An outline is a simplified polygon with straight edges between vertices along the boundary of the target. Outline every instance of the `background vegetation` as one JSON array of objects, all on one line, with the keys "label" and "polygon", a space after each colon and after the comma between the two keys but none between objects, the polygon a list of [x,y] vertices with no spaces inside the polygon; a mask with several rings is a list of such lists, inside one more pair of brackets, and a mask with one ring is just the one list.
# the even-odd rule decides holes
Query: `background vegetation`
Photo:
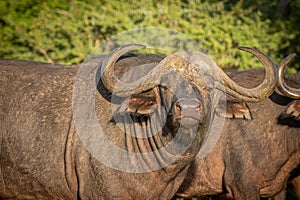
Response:
[{"label": "background vegetation", "polygon": [[[221,1],[215,0],[205,1],[195,0],[191,1],[185,0],[144,0],[138,1],[134,0],[122,1],[100,0],[70,1],[48,0],[43,1],[35,0],[0,0],[0,57],[5,58],[24,59],[57,63],[71,64],[82,62],[91,50],[103,41],[120,32],[140,27],[158,27],[169,28],[185,34],[198,42],[213,58],[219,66],[224,67],[248,68],[257,64],[256,59],[249,55],[238,51],[237,46],[243,45],[257,48],[267,53],[278,64],[282,58],[293,52],[300,53],[300,0],[278,0],[274,1],[264,0],[227,0]],[[300,68],[300,56],[298,56],[290,67],[295,70]]]}]

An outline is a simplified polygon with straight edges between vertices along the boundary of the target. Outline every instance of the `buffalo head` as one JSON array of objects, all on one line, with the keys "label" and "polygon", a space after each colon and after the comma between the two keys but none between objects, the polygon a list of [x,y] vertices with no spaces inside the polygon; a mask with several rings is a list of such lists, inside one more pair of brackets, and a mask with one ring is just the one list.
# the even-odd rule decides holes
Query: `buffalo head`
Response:
[{"label": "buffalo head", "polygon": [[[244,101],[251,102],[257,102],[262,100],[269,96],[273,91],[276,85],[277,79],[277,72],[275,66],[269,57],[258,50],[241,46],[240,49],[248,52],[256,56],[263,64],[266,71],[266,75],[263,81],[258,87],[251,89],[242,87],[238,85],[227,76],[211,59],[208,55],[200,52],[178,52],[170,55],[164,58],[159,62],[155,63],[147,63],[141,66],[149,71],[145,75],[133,81],[124,81],[116,76],[114,72],[116,64],[122,55],[128,52],[136,49],[145,48],[145,45],[133,44],[118,47],[105,57],[101,65],[102,73],[101,80],[105,87],[115,96],[123,98],[120,106],[116,110],[119,116],[125,113],[133,119],[132,123],[139,122],[140,126],[134,128],[124,127],[124,129],[134,132],[142,133],[142,139],[151,136],[156,137],[154,133],[162,131],[161,137],[166,137],[164,138],[155,139],[146,149],[151,152],[154,149],[158,149],[167,144],[177,135],[181,135],[177,141],[179,145],[187,141],[194,153],[198,151],[201,143],[207,134],[218,99],[220,93],[227,94]],[[145,120],[145,115],[150,116],[150,120]],[[143,127],[151,123],[150,127],[146,128]],[[131,80],[127,76],[124,80]],[[184,152],[189,155],[189,150]]]}]

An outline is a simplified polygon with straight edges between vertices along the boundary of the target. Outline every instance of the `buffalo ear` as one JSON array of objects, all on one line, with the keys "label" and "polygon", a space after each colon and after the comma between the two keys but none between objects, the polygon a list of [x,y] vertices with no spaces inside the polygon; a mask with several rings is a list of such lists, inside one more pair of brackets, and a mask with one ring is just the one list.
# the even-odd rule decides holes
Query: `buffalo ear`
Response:
[{"label": "buffalo ear", "polygon": [[286,110],[281,114],[286,115],[287,115],[291,117],[294,117],[295,119],[300,121],[300,100],[295,100],[291,102],[288,106]]},{"label": "buffalo ear", "polygon": [[158,90],[155,88],[150,90],[149,90],[139,94],[135,94],[131,96],[123,102],[122,103],[120,109],[121,112],[128,112],[133,114],[144,115],[148,115],[152,113],[157,109],[160,104],[160,99],[158,94]]},{"label": "buffalo ear", "polygon": [[[219,116],[224,117],[230,119],[243,119],[248,120],[253,119],[252,116],[251,112],[248,106],[245,102],[241,102],[228,100],[227,99],[226,103],[226,107],[224,107],[225,104],[219,104],[219,107],[217,107],[216,111]],[[223,111],[225,112],[222,112]]]},{"label": "buffalo ear", "polygon": [[287,108],[282,112],[278,118],[278,122],[281,124],[288,125],[292,127],[300,127],[300,100],[295,100],[293,101],[287,105]]}]

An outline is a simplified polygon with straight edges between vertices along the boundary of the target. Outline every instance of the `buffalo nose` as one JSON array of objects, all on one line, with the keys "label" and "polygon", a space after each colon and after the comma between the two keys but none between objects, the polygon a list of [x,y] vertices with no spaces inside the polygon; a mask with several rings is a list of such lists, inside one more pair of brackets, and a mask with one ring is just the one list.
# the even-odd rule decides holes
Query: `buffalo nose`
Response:
[{"label": "buffalo nose", "polygon": [[201,103],[198,99],[192,98],[190,99],[186,98],[182,98],[178,100],[175,105],[177,109],[181,111],[188,110],[196,110],[200,108],[201,107]]},{"label": "buffalo nose", "polygon": [[193,98],[187,99],[189,98],[184,98],[177,100],[177,102],[175,104],[175,114],[174,112],[175,118],[180,119],[180,123],[182,127],[186,128],[190,128],[196,126],[197,126],[203,122],[203,114],[204,116],[202,104],[198,99]]}]

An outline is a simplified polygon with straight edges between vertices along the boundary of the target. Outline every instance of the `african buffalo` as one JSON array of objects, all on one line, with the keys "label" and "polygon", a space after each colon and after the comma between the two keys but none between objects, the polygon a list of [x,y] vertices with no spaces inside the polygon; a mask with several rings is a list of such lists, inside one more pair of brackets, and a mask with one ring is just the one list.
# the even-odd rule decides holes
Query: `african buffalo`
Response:
[{"label": "african buffalo", "polygon": [[[299,186],[299,178],[294,178],[300,175],[300,131],[299,127],[300,123],[296,110],[300,106],[299,102],[291,98],[299,98],[298,90],[287,86],[284,82],[281,73],[284,67],[294,55],[292,55],[283,60],[279,67],[280,74],[278,88],[286,95],[290,97],[283,96],[276,92],[271,95],[270,98],[255,104],[251,103],[245,104],[239,101],[235,102],[229,102],[227,106],[227,117],[232,119],[226,120],[220,139],[210,153],[205,157],[197,157],[192,163],[189,169],[187,177],[179,189],[177,195],[183,197],[204,197],[225,194],[226,198],[233,198],[239,200],[257,200],[261,197],[272,197],[284,190],[288,179],[292,179],[292,183]],[[228,73],[232,79],[246,87],[251,87],[255,86],[256,82],[263,78],[263,72],[260,70],[253,69],[248,71],[239,72],[231,69]],[[300,78],[297,83],[292,81],[292,84],[300,84]],[[251,120],[237,119],[239,118],[246,118]],[[298,193],[300,188],[295,188]]]},{"label": "african buffalo", "polygon": [[[276,86],[277,78],[276,67],[268,56],[257,50],[244,47],[242,49],[256,56],[265,66],[266,76],[260,86],[250,89],[243,88],[235,83],[221,71],[207,55],[199,52],[178,52],[162,58],[155,56],[121,56],[127,52],[146,47],[132,44],[122,46],[114,50],[104,58],[93,59],[81,65],[65,66],[26,61],[0,60],[0,121],[1,125],[0,134],[0,199],[170,199],[178,189],[185,177],[190,164],[198,152],[208,131],[218,91],[224,92],[219,83],[223,83],[227,93],[238,99],[251,102],[258,102],[270,95]],[[138,74],[138,67],[134,77],[117,77],[114,73],[115,69],[125,69],[131,66],[139,66],[152,69],[147,73]],[[218,81],[215,72],[221,77]],[[99,135],[93,133],[98,130]]]}]

